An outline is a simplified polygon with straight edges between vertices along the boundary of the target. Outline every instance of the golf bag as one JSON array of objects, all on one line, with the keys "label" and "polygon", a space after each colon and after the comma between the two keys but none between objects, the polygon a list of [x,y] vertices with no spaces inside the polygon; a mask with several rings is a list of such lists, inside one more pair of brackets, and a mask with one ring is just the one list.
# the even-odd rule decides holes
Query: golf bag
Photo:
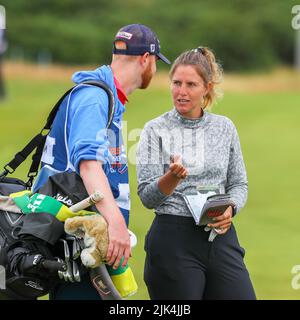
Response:
[{"label": "golf bag", "polygon": [[[58,238],[62,236],[64,232],[63,224],[48,213],[34,214],[36,213],[26,214],[15,212],[11,205],[11,211],[5,210],[0,210],[0,265],[4,267],[0,291],[0,299],[34,299],[40,296],[45,295],[58,280],[57,272],[64,269],[64,264],[57,261],[54,255],[54,246]],[[0,185],[0,192],[2,196],[6,196],[13,192],[21,191],[25,189],[25,185],[21,180],[8,178],[2,178]]]},{"label": "golf bag", "polygon": [[[63,224],[53,216],[47,213],[32,213],[26,214],[14,212],[9,208],[0,211],[0,299],[35,299],[48,293],[51,288],[62,278],[57,275],[66,270],[66,266],[62,259],[64,248],[58,244],[58,240],[66,237]],[[11,161],[4,166],[4,170],[0,175],[0,196],[7,196],[13,193],[31,188],[33,180],[37,175],[45,142],[56,114],[62,101],[72,91],[74,86],[66,92],[56,104],[50,113],[46,123],[42,130],[19,152],[14,157]],[[7,177],[8,174],[12,174],[26,159],[34,150],[31,165],[27,175],[28,179],[27,182],[14,178]],[[86,81],[85,84],[96,86],[104,90],[108,94],[109,100],[109,108],[107,126],[108,127],[112,120],[114,112],[114,102],[113,95],[110,88],[104,83],[100,81]],[[82,199],[75,198],[75,202]]]}]

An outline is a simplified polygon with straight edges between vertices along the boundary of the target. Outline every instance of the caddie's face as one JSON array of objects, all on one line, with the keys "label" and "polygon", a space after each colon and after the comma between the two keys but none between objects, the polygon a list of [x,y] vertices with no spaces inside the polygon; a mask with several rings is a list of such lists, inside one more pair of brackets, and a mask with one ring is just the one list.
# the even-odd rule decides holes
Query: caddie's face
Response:
[{"label": "caddie's face", "polygon": [[190,118],[199,118],[202,112],[201,109],[201,105],[203,98],[207,93],[207,89],[201,76],[197,72],[193,66],[189,65],[179,65],[176,69],[171,80],[171,91],[174,105],[176,109],[183,117]]}]

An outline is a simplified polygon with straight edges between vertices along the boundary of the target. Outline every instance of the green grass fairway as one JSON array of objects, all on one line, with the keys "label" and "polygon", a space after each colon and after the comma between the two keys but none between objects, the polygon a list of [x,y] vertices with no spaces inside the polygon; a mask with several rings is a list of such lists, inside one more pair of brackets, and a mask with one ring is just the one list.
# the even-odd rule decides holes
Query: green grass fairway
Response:
[{"label": "green grass fairway", "polygon": [[[300,155],[299,128],[300,110],[299,106],[300,91],[251,92],[247,92],[226,92],[222,101],[214,107],[213,112],[225,115],[232,119],[237,127],[241,142],[249,180],[249,197],[246,206],[234,220],[238,232],[241,245],[246,249],[246,262],[259,299],[300,299],[300,290],[294,290],[291,285],[293,276],[291,272],[293,266],[300,264],[300,236],[299,211]],[[24,73],[22,76],[8,77],[7,84],[8,97],[4,102],[0,102],[0,143],[1,149],[0,168],[42,127],[48,113],[58,98],[72,83],[65,80],[46,80],[35,78]],[[142,128],[147,121],[170,109],[172,104],[168,88],[164,86],[153,85],[149,90],[143,91],[139,90],[130,97],[125,118],[128,122],[127,129],[129,139],[127,147],[128,151],[133,155],[138,138],[132,130],[136,128]],[[130,262],[139,286],[139,292],[130,299],[149,299],[143,279],[144,251],[144,238],[153,218],[153,213],[143,207],[137,196],[135,164],[130,164],[130,175],[132,207],[130,227],[138,236],[138,244],[134,251]],[[20,168],[15,176],[24,177],[27,167]]]}]

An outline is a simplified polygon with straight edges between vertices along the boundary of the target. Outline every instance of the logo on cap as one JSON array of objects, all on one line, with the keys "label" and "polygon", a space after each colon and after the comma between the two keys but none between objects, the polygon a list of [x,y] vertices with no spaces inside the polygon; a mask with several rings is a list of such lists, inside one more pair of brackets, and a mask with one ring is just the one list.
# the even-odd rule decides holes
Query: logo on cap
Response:
[{"label": "logo on cap", "polygon": [[123,38],[130,40],[132,36],[132,34],[127,32],[121,31],[117,33],[116,37]]},{"label": "logo on cap", "polygon": [[153,52],[155,52],[155,44],[150,44],[150,50],[151,54]]}]

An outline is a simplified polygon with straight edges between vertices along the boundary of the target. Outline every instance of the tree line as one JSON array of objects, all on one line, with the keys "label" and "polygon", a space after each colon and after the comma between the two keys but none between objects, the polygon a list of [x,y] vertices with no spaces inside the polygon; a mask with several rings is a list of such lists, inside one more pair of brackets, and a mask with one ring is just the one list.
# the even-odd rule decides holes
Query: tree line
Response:
[{"label": "tree line", "polygon": [[5,0],[1,2],[6,10],[6,16],[7,40],[9,45],[7,55],[12,58],[21,52],[24,59],[34,61],[38,58],[64,64],[95,64],[110,63],[113,36],[121,26],[132,23],[144,23],[153,29],[159,37],[163,53],[172,60],[182,51],[202,45],[213,49],[225,69],[229,71],[246,71],[258,69],[267,69],[280,64],[292,65],[293,61],[295,32],[291,26],[292,15],[291,10],[298,1],[290,0],[230,0],[226,1],[216,0],[128,0],[124,1],[116,0]]}]

